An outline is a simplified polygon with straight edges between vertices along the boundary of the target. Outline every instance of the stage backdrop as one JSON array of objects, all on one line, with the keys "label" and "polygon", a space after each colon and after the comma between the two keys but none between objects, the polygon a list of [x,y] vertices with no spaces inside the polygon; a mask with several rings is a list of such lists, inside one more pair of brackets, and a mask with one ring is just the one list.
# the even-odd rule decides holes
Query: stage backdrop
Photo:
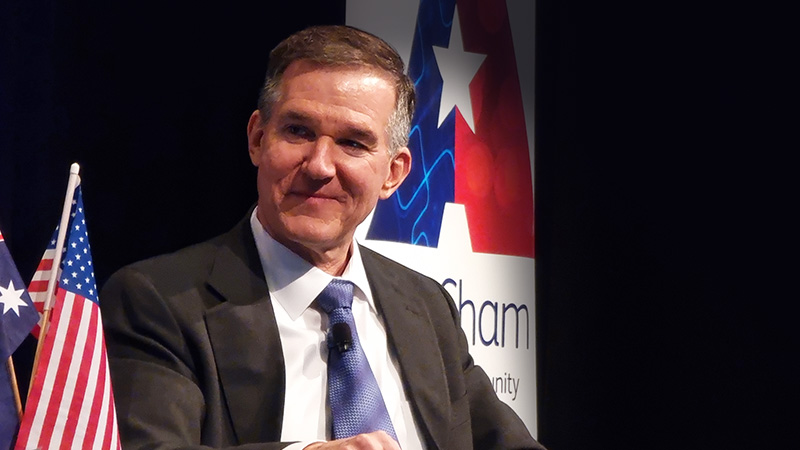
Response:
[{"label": "stage backdrop", "polygon": [[389,41],[402,54],[417,90],[418,101],[409,144],[413,157],[411,174],[391,199],[381,203],[359,229],[360,242],[434,278],[447,288],[460,308],[461,322],[475,359],[487,372],[499,397],[512,407],[535,435],[537,429],[535,336],[533,174],[533,120],[534,2],[526,0],[419,0],[348,0],[346,15],[347,24],[369,31]]}]

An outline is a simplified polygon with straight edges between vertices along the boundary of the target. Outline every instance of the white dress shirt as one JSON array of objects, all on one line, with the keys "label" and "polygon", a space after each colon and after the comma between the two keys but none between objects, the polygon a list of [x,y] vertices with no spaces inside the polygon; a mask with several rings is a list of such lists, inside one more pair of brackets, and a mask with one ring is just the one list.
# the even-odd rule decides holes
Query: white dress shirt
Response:
[{"label": "white dress shirt", "polygon": [[[286,384],[281,441],[302,441],[290,446],[286,450],[301,449],[310,443],[330,439],[329,410],[326,405],[328,348],[326,343],[327,315],[311,303],[334,277],[312,265],[272,238],[261,225],[254,209],[250,222],[267,283],[280,335],[285,364]],[[400,377],[395,358],[388,349],[385,327],[377,312],[357,244],[353,243],[349,262],[340,278],[353,282],[355,286],[352,310],[359,339],[377,381],[402,450],[415,450],[423,448]]]}]

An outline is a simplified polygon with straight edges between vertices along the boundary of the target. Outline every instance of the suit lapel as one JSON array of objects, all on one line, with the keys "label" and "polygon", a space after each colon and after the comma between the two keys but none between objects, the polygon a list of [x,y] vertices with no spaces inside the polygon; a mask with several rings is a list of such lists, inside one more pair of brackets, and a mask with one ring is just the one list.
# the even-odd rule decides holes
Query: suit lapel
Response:
[{"label": "suit lapel", "polygon": [[411,402],[416,408],[418,426],[425,428],[428,448],[444,448],[451,414],[447,387],[441,353],[437,345],[430,345],[420,349],[420,343],[435,343],[437,340],[433,330],[433,324],[424,305],[429,299],[417,297],[412,286],[402,285],[395,267],[387,267],[387,263],[368,249],[361,247],[362,256],[376,306],[385,323],[389,345],[393,347],[398,360],[405,390]]},{"label": "suit lapel", "polygon": [[226,236],[231,238],[220,248],[208,280],[208,285],[222,296],[225,301],[207,311],[205,319],[225,399],[239,443],[279,441],[281,432],[285,385],[284,363],[279,334],[261,265],[249,225],[249,220],[245,220]]}]

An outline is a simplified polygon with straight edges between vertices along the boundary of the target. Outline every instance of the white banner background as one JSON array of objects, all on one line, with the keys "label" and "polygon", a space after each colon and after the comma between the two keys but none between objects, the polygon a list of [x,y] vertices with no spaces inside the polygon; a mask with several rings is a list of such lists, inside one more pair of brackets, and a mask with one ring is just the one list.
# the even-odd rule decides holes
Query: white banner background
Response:
[{"label": "white banner background", "polygon": [[[357,238],[361,243],[440,282],[446,287],[461,310],[461,320],[475,360],[488,374],[499,397],[513,408],[535,436],[537,432],[536,393],[535,316],[535,259],[473,252],[464,206],[448,202],[445,208],[438,248],[366,239],[371,216],[359,227]],[[346,23],[375,34],[390,42],[408,64],[414,36],[419,2],[404,0],[347,0]],[[531,179],[533,179],[534,105],[534,2],[527,0],[507,0],[507,6],[520,84],[530,158]],[[469,104],[470,98],[456,100],[456,104]]]}]

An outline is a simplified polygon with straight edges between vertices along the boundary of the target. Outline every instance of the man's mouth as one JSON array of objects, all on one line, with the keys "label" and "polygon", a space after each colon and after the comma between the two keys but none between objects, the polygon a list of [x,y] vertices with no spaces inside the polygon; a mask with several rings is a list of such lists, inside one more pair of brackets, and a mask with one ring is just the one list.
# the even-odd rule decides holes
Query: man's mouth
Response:
[{"label": "man's mouth", "polygon": [[289,194],[301,198],[308,201],[315,202],[338,201],[338,197],[331,195],[321,193],[317,192],[311,192],[295,191]]}]

